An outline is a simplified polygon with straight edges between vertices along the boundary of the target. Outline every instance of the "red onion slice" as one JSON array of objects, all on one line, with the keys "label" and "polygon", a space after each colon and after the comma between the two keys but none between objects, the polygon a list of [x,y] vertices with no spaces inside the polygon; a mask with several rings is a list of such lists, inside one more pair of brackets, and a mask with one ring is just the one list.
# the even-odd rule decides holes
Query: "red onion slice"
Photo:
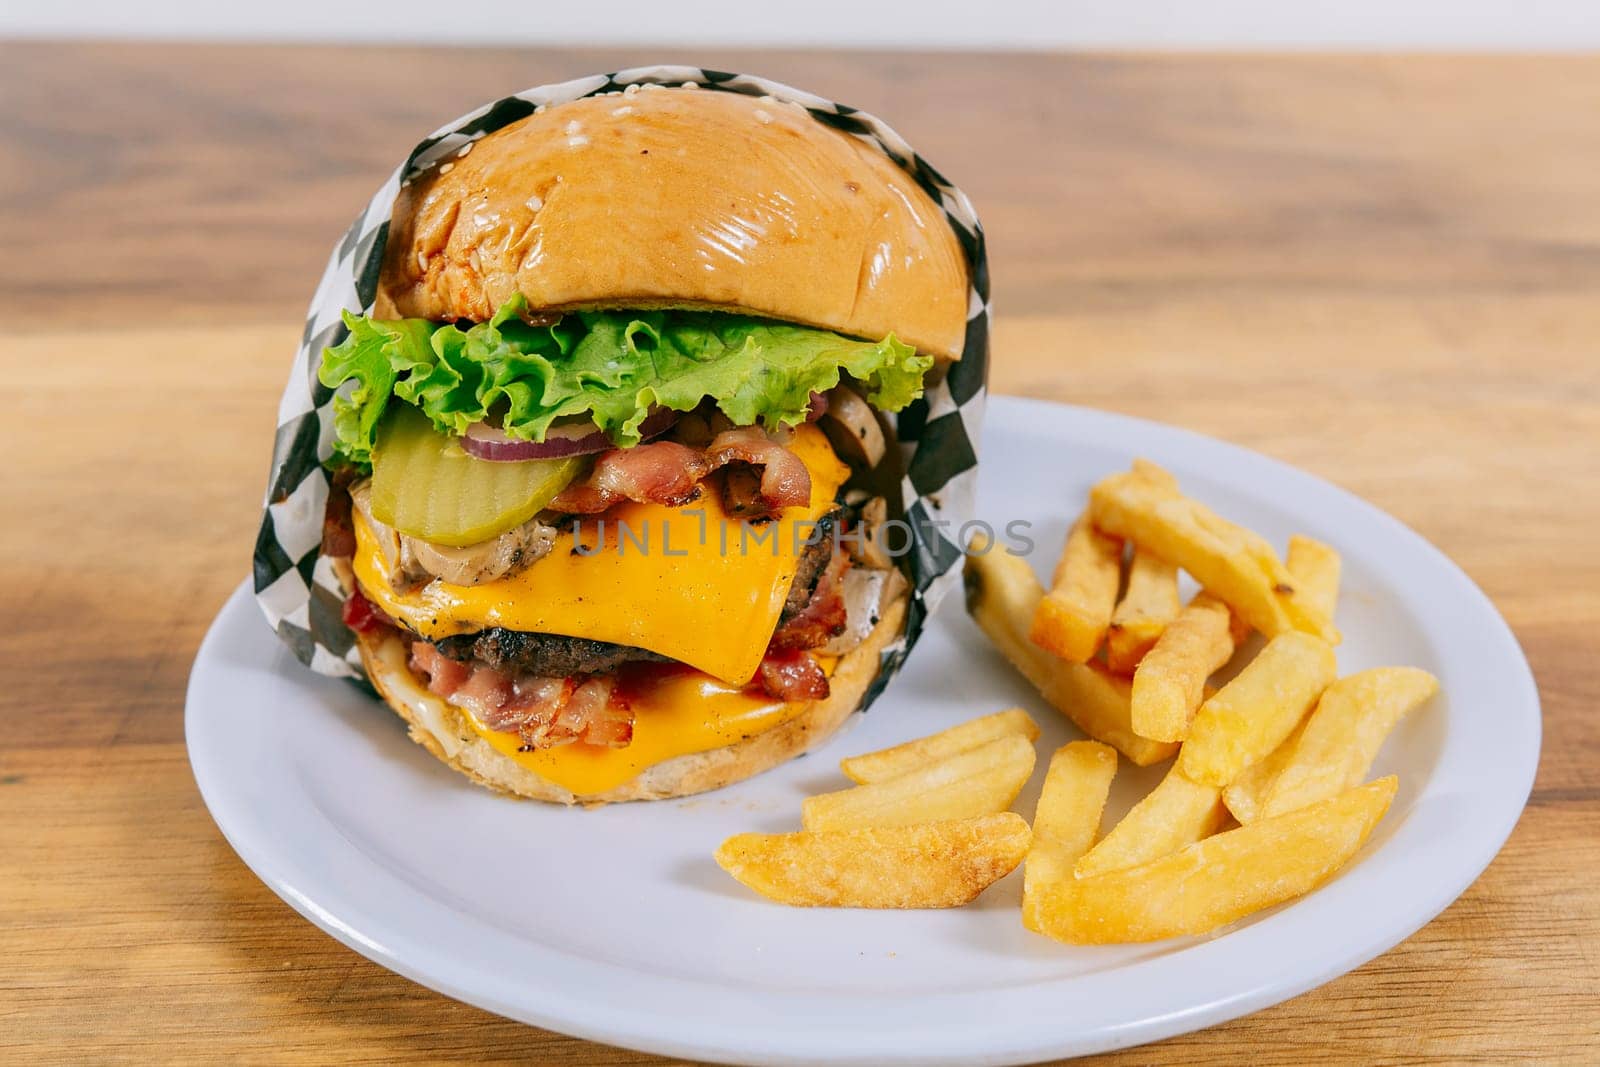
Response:
[{"label": "red onion slice", "polygon": [[[512,438],[498,428],[483,422],[471,424],[460,441],[464,451],[479,459],[507,462],[568,457],[605,451],[614,447],[609,437],[591,423],[585,421],[551,425],[543,442]],[[646,416],[640,427],[641,439],[649,439],[669,429],[677,420],[679,413],[660,407]]]}]

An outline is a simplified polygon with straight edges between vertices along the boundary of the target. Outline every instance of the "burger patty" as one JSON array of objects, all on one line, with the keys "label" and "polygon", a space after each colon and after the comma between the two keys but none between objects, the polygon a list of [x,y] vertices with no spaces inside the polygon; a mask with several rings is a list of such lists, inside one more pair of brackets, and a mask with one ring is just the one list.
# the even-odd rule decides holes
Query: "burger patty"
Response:
[{"label": "burger patty", "polygon": [[817,520],[812,543],[805,546],[797,561],[795,575],[780,618],[780,626],[802,610],[809,602],[820,578],[836,550],[836,534],[845,515],[844,508],[836,506]]},{"label": "burger patty", "polygon": [[524,673],[549,677],[608,673],[629,662],[665,662],[668,658],[641,648],[595,640],[543,633],[524,632],[495,627],[478,633],[454,636],[433,642],[446,657],[464,662],[477,661],[508,673]]},{"label": "burger patty", "polygon": [[[477,633],[453,636],[433,642],[443,654],[453,660],[482,662],[500,671],[553,677],[609,673],[628,662],[670,662],[669,658],[641,648],[596,640],[494,627]],[[814,543],[805,546],[797,562],[795,577],[780,617],[780,626],[801,612],[811,600],[819,579],[835,552],[835,532],[845,512],[837,507],[818,520]]]}]

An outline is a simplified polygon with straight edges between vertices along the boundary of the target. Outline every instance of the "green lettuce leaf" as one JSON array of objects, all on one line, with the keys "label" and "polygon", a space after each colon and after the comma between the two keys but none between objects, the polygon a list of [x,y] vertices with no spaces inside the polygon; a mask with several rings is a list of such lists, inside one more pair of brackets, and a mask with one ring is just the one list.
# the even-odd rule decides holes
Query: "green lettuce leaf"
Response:
[{"label": "green lettuce leaf", "polygon": [[621,448],[640,443],[640,424],[654,406],[687,412],[709,397],[735,425],[793,426],[806,419],[811,393],[834,388],[846,374],[864,386],[868,401],[881,410],[898,411],[922,394],[922,378],[933,362],[891,335],[878,342],[858,341],[826,331],[746,316],[702,311],[592,312],[569,315],[553,325],[531,326],[519,318],[525,304],[519,295],[501,307],[490,321],[464,329],[417,319],[379,322],[346,313],[349,338],[324,352],[318,378],[330,389],[354,381],[334,399],[335,451],[346,463],[369,467],[375,430],[392,396],[423,410],[439,431],[458,435],[494,412],[508,436],[541,442],[555,419],[586,415]]}]

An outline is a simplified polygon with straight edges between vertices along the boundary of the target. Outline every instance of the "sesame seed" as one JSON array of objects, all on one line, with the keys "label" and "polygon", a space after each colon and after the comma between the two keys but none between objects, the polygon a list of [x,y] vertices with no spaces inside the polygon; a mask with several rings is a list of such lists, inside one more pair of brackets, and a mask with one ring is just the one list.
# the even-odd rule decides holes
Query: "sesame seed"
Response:
[{"label": "sesame seed", "polygon": [[756,109],[754,113],[755,118],[762,124],[770,124],[773,120],[772,114],[762,109]]},{"label": "sesame seed", "polygon": [[623,91],[625,96],[631,96],[637,94],[640,90],[640,85],[636,83],[627,86]]},{"label": "sesame seed", "polygon": [[543,199],[537,195],[533,195],[528,198],[526,205],[530,211],[537,212],[543,207]]},{"label": "sesame seed", "polygon": [[474,249],[469,252],[469,262],[474,272],[481,274],[482,270],[481,259],[478,251]]},{"label": "sesame seed", "polygon": [[589,143],[589,139],[585,136],[581,135],[577,135],[568,137],[568,143],[569,147],[577,148],[585,146]]},{"label": "sesame seed", "polygon": [[439,173],[442,175],[447,174],[454,169],[454,162],[448,162],[439,167]]},{"label": "sesame seed", "polygon": [[581,123],[577,120],[570,120],[563,130],[567,135],[572,136],[580,134],[582,129]]},{"label": "sesame seed", "polygon": [[457,158],[463,158],[471,152],[474,146],[475,142],[467,142],[457,153]]},{"label": "sesame seed", "polygon": [[657,83],[645,83],[642,87],[644,91],[657,91],[663,89],[664,87]]},{"label": "sesame seed", "polygon": [[416,260],[419,271],[426,273],[429,258],[426,252],[419,251],[416,255]]},{"label": "sesame seed", "polygon": [[612,110],[611,114],[616,117],[623,117],[631,114],[635,111],[632,106],[625,105],[616,108]]},{"label": "sesame seed", "polygon": [[544,113],[547,109],[546,105],[541,104],[535,107],[534,114],[540,114]]},{"label": "sesame seed", "polygon": [[681,84],[681,88],[686,89],[694,89],[698,88],[698,84],[692,81],[686,81]]}]

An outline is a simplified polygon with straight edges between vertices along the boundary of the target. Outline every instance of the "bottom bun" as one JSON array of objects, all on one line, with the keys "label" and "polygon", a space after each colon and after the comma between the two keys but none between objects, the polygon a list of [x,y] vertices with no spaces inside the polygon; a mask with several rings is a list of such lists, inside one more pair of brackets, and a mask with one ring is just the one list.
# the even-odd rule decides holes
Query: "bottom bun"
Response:
[{"label": "bottom bun", "polygon": [[830,680],[830,696],[807,704],[796,715],[771,728],[727,746],[675,757],[644,769],[634,779],[598,794],[580,795],[545,778],[495,748],[466,724],[464,712],[429,691],[408,665],[405,644],[391,632],[356,635],[368,677],[386,702],[409,724],[410,737],[448,765],[485,786],[521,797],[565,804],[594,804],[679,797],[720,788],[763,772],[824,742],[853,716],[867,688],[878,675],[882,650],[903,631],[907,595],[903,592],[886,607],[877,625],[857,648],[840,659]]}]

